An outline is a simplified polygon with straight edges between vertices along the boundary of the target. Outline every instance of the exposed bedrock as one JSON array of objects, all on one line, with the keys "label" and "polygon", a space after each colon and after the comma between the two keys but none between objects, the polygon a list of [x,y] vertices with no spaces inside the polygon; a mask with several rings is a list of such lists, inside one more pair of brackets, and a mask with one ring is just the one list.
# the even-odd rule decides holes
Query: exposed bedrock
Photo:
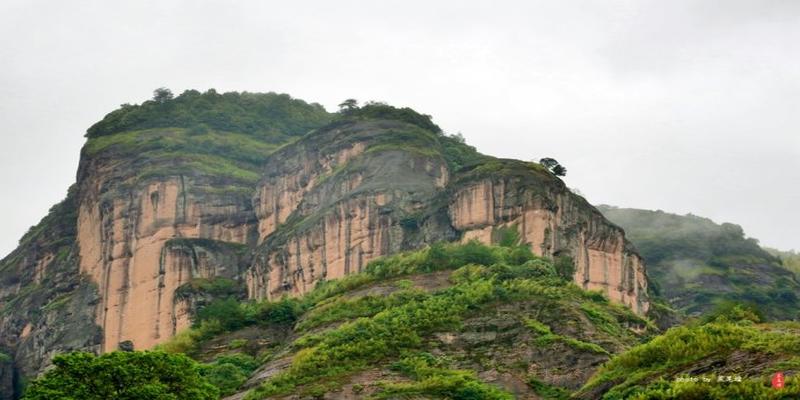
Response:
[{"label": "exposed bedrock", "polygon": [[[210,191],[217,182],[201,176],[188,177],[183,175],[143,179],[126,175],[133,166],[110,157],[84,158],[79,174],[78,243],[80,250],[80,271],[88,275],[98,287],[100,300],[95,311],[95,320],[103,329],[103,351],[115,350],[120,342],[132,341],[136,349],[146,349],[170,337],[191,324],[186,302],[176,301],[176,290],[193,279],[221,276],[237,278],[243,266],[225,254],[227,246],[212,246],[207,243],[219,242],[223,244],[244,246],[256,240],[256,223],[248,196]],[[204,239],[210,242],[193,242],[187,239]]]}]

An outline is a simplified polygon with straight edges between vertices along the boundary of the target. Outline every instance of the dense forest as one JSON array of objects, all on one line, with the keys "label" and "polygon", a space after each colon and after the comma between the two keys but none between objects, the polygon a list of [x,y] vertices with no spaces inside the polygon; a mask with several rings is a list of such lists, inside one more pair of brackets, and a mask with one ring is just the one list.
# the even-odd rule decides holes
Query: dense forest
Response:
[{"label": "dense forest", "polygon": [[623,227],[627,235],[648,263],[648,272],[652,291],[666,299],[674,306],[690,315],[698,315],[731,302],[748,304],[757,309],[769,319],[779,320],[797,318],[800,314],[800,302],[798,298],[800,283],[790,267],[792,260],[791,254],[784,254],[783,259],[762,248],[756,239],[746,237],[741,227],[730,223],[717,224],[709,219],[692,215],[678,215],[665,212],[600,206],[600,210],[613,222]]},{"label": "dense forest", "polygon": [[120,108],[110,113],[87,130],[86,137],[91,138],[109,135],[120,132],[156,128],[186,128],[201,132],[208,129],[245,133],[277,142],[285,140],[286,136],[296,136],[305,134],[310,130],[331,121],[332,117],[321,105],[315,103],[309,104],[285,94],[268,93],[228,92],[221,94],[212,89],[202,93],[196,90],[187,90],[175,98],[169,89],[162,88],[156,90],[153,98],[138,105],[123,104]]}]

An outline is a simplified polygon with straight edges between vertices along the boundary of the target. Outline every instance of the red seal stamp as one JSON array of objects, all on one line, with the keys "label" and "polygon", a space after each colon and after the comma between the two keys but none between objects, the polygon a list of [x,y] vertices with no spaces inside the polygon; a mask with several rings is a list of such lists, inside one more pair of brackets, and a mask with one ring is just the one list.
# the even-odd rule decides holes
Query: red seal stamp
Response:
[{"label": "red seal stamp", "polygon": [[773,388],[779,389],[784,387],[784,377],[783,373],[779,372],[778,372],[773,375],[771,383]]}]

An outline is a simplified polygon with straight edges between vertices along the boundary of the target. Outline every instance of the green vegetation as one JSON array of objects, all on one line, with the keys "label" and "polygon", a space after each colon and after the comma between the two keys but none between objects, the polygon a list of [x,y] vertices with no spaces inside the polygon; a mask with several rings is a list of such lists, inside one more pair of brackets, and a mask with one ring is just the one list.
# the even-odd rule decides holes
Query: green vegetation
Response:
[{"label": "green vegetation", "polygon": [[459,285],[445,291],[439,295],[386,310],[370,318],[361,318],[320,335],[317,345],[301,350],[295,357],[290,369],[265,383],[251,394],[250,398],[261,398],[290,391],[299,385],[314,381],[333,379],[365,368],[371,363],[393,355],[402,350],[414,348],[421,343],[421,335],[458,324],[460,316],[470,308],[494,299],[495,294],[489,282],[480,280]]},{"label": "green vegetation", "polygon": [[628,237],[633,240],[637,248],[649,263],[658,264],[666,260],[691,258],[706,262],[723,261],[727,257],[738,257],[742,260],[771,263],[779,260],[763,250],[755,239],[745,237],[741,227],[730,223],[716,224],[711,220],[689,214],[684,216],[657,211],[626,209],[604,206],[600,209],[606,217],[624,228]]},{"label": "green vegetation", "polygon": [[575,273],[576,269],[574,261],[571,256],[564,255],[560,255],[555,257],[554,266],[558,275],[565,279],[569,279],[573,277]]},{"label": "green vegetation", "polygon": [[800,254],[795,250],[787,251],[783,251],[771,248],[764,247],[764,250],[776,257],[780,259],[784,267],[792,271],[796,274],[800,274]]},{"label": "green vegetation", "polygon": [[[41,246],[46,246],[55,249],[61,248],[58,253],[63,260],[64,254],[72,244],[77,233],[77,228],[76,224],[78,212],[77,207],[77,185],[72,185],[68,190],[66,198],[54,206],[50,208],[47,215],[36,225],[31,227],[19,241],[19,246],[22,247],[35,241]],[[13,264],[13,259],[6,258],[2,260],[4,265],[0,266],[0,271]]]},{"label": "green vegetation", "polygon": [[53,359],[54,368],[30,383],[23,398],[27,400],[79,399],[84,400],[99,400],[114,399],[125,400],[158,399],[190,400],[215,399],[219,397],[218,389],[201,376],[199,365],[184,355],[156,352],[112,352],[97,356],[87,353],[74,353],[59,355]]},{"label": "green vegetation", "polygon": [[413,379],[412,383],[388,383],[383,385],[383,390],[375,397],[378,399],[411,398],[427,397],[440,398],[458,400],[510,400],[514,398],[512,395],[477,379],[474,372],[462,370],[453,370],[446,367],[446,362],[427,353],[420,353],[402,358],[392,366],[392,368]]},{"label": "green vegetation", "polygon": [[424,297],[424,292],[413,289],[408,289],[395,292],[387,296],[378,295],[374,296],[364,296],[352,299],[344,297],[335,297],[314,308],[304,315],[303,319],[295,326],[295,331],[304,331],[338,321],[344,321],[361,317],[369,317],[391,307],[395,307],[410,301],[418,300]]},{"label": "green vegetation", "polygon": [[518,228],[518,224],[513,224],[513,225],[505,227],[506,226],[493,228],[492,233],[492,242],[500,246],[505,247],[512,247],[519,246],[522,240]]},{"label": "green vegetation", "polygon": [[393,129],[387,130],[386,134],[380,136],[376,138],[366,151],[371,153],[392,150],[400,150],[428,157],[435,157],[440,155],[440,148],[437,136],[431,132],[414,127],[408,127],[408,129]]},{"label": "green vegetation", "polygon": [[596,344],[586,342],[572,338],[554,334],[551,330],[549,326],[533,319],[526,319],[524,322],[532,331],[538,335],[537,343],[541,345],[548,345],[555,342],[561,342],[571,347],[581,351],[605,354],[609,354],[609,352]]},{"label": "green vegetation", "polygon": [[405,122],[435,133],[440,133],[441,129],[437,125],[432,122],[432,116],[419,113],[410,108],[399,108],[380,102],[369,102],[358,108],[356,100],[350,99],[342,104],[340,114],[347,120],[373,119],[396,120]]},{"label": "green vegetation", "polygon": [[[526,186],[529,191],[540,193],[566,192],[567,188],[561,180],[557,179],[554,175],[541,165],[537,163],[510,159],[500,159],[483,156],[478,156],[456,161],[454,163],[463,165],[454,179],[456,186],[469,182],[486,179],[499,180],[497,179],[514,180]],[[545,201],[551,195],[543,196]]]},{"label": "green vegetation", "polygon": [[746,399],[771,400],[800,398],[800,381],[795,377],[789,377],[785,379],[785,387],[779,390],[772,387],[768,378],[745,379],[740,382],[728,382],[723,380],[731,376],[711,375],[704,377],[711,382],[685,380],[681,381],[676,380],[668,381],[662,379],[650,385],[644,390],[631,397],[634,400],[669,400],[694,399],[713,400]]},{"label": "green vegetation", "polygon": [[[750,355],[739,363],[761,359],[760,354],[766,355],[768,360],[789,355],[800,356],[800,337],[797,333],[800,326],[796,323],[784,323],[777,325],[754,325],[750,314],[740,308],[727,315],[721,315],[712,322],[701,325],[675,327],[647,343],[616,356],[604,366],[581,391],[585,392],[600,386],[612,386],[603,399],[645,398],[664,399],[680,398],[681,393],[707,393],[709,397],[687,397],[713,399],[736,398],[733,393],[760,392],[761,380],[757,379],[746,380],[743,384],[732,383],[727,386],[685,384],[675,379],[695,365],[702,364],[703,360],[724,360],[736,352],[745,352]],[[748,365],[735,365],[741,370],[747,370]],[[738,321],[731,318],[744,317]]]},{"label": "green vegetation", "polygon": [[462,135],[445,135],[440,128],[432,122],[431,116],[419,113],[409,108],[397,108],[380,102],[370,102],[361,107],[352,99],[341,104],[340,118],[333,125],[344,123],[378,119],[399,121],[414,125],[421,129],[402,131],[393,131],[381,137],[379,141],[373,145],[370,151],[403,150],[429,157],[436,156],[442,156],[452,171],[458,171],[467,166],[475,166],[492,158],[481,154],[472,146],[466,144]]},{"label": "green vegetation", "polygon": [[466,144],[463,137],[459,135],[449,136],[444,135],[439,137],[443,155],[452,171],[457,172],[469,166],[474,166],[491,158],[478,152],[475,147]]},{"label": "green vegetation", "polygon": [[148,160],[147,164],[137,168],[136,175],[142,178],[181,175],[194,176],[200,173],[231,180],[240,184],[254,185],[260,178],[261,163],[284,142],[268,142],[263,139],[242,133],[212,130],[207,130],[202,133],[195,133],[188,129],[169,127],[144,130],[135,130],[122,132],[107,136],[91,137],[83,148],[87,155],[92,156],[112,150],[117,158],[140,159]]},{"label": "green vegetation", "polygon": [[[254,364],[234,362],[224,357],[241,355],[244,360],[269,360],[274,352],[255,349],[236,333],[244,327],[253,326],[293,333],[296,339],[278,347],[293,353],[291,365],[246,395],[249,400],[292,393],[314,397],[339,388],[355,374],[381,364],[410,378],[410,382],[387,381],[380,384],[374,396],[384,398],[425,396],[463,399],[510,398],[508,394],[479,380],[474,373],[448,358],[433,358],[425,354],[431,336],[437,332],[458,332],[466,319],[478,313],[491,311],[500,304],[533,302],[539,310],[534,317],[522,310],[516,320],[524,330],[523,319],[536,335],[526,345],[547,349],[560,342],[578,354],[608,355],[606,348],[582,338],[569,337],[564,330],[575,329],[573,323],[556,322],[559,334],[537,319],[549,321],[578,321],[581,317],[563,313],[580,303],[600,314],[616,337],[592,336],[588,340],[603,338],[601,343],[616,349],[621,342],[630,343],[637,337],[622,326],[631,324],[646,329],[650,324],[620,306],[613,305],[600,293],[583,291],[558,275],[551,261],[537,257],[525,246],[514,245],[510,242],[504,247],[486,246],[474,241],[464,244],[436,244],[422,250],[373,260],[363,273],[321,283],[311,292],[300,298],[258,303],[219,299],[200,310],[193,328],[181,333],[158,348],[170,352],[184,352],[207,361],[203,374],[224,393],[233,393],[254,369]],[[425,291],[415,286],[413,276],[449,270],[449,286],[435,291]],[[353,296],[354,291],[374,285],[388,283],[388,289]],[[560,387],[536,384],[535,389],[563,394]],[[208,356],[209,349],[218,349],[220,341],[227,352],[220,356]]]},{"label": "green vegetation", "polygon": [[550,171],[553,175],[558,176],[565,176],[567,171],[565,167],[564,167],[556,160],[552,158],[543,158],[539,160],[539,164]]},{"label": "green vegetation", "polygon": [[228,92],[221,94],[211,89],[204,93],[194,90],[188,90],[174,98],[157,93],[154,99],[138,105],[125,104],[107,115],[99,122],[91,126],[87,131],[86,137],[94,138],[122,132],[155,128],[192,128],[192,132],[202,133],[205,127],[220,131],[239,132],[265,139],[274,143],[284,142],[288,136],[300,136],[329,122],[333,117],[318,104],[309,104],[285,94],[267,93]]},{"label": "green vegetation", "polygon": [[533,390],[533,391],[544,399],[553,400],[566,400],[570,398],[570,392],[565,389],[547,384],[535,378],[529,378],[528,384]]},{"label": "green vegetation", "polygon": [[201,369],[201,373],[210,383],[218,388],[222,396],[233,394],[237,388],[243,384],[254,370],[260,365],[254,358],[245,354],[224,355],[217,358],[211,363],[203,365]]},{"label": "green vegetation", "polygon": [[[320,305],[298,327],[305,329],[334,320],[322,316],[326,314],[348,318],[361,317],[318,334],[303,337],[293,344],[298,350],[289,369],[267,381],[247,396],[252,399],[294,392],[300,387],[310,390],[323,390],[308,387],[313,382],[327,382],[326,391],[347,376],[382,360],[400,357],[403,352],[418,349],[427,335],[437,331],[457,328],[466,315],[496,301],[524,301],[528,299],[559,299],[572,296],[581,298],[585,292],[555,275],[548,261],[536,257],[525,247],[490,247],[472,242],[465,245],[436,245],[426,250],[380,259],[368,265],[366,274],[351,277],[361,285],[374,280],[444,269],[456,269],[451,278],[455,286],[433,293],[410,290],[401,290],[383,300],[367,297],[350,300],[338,298]],[[418,382],[406,385],[387,385],[388,393],[444,393],[457,387],[467,390],[490,390],[483,387],[470,389],[475,378],[464,372],[429,372],[417,374]],[[307,301],[319,304],[337,294],[342,286],[353,288],[346,278],[333,284],[339,288],[322,285],[306,297]],[[590,343],[563,338],[566,343],[583,351],[606,353],[604,349]]]},{"label": "green vegetation", "polygon": [[53,299],[43,306],[43,311],[47,311],[56,310],[62,308],[68,304],[68,302],[72,300],[73,293],[71,292],[69,293],[65,293],[58,296]]},{"label": "green vegetation", "polygon": [[741,227],[730,223],[716,224],[708,219],[691,215],[681,216],[658,211],[628,209],[600,206],[604,215],[624,228],[627,236],[637,248],[647,263],[651,292],[666,299],[674,308],[692,316],[699,316],[727,303],[747,303],[759,309],[768,320],[791,319],[800,317],[800,299],[797,294],[800,290],[800,282],[793,273],[781,264],[781,259],[761,248],[755,239],[745,237]]}]

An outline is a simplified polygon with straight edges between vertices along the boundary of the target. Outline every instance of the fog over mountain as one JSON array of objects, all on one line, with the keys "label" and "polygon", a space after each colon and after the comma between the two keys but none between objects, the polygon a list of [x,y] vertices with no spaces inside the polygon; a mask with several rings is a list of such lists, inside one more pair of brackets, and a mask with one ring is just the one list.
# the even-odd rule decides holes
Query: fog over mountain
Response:
[{"label": "fog over mountain", "polygon": [[469,143],[494,156],[530,159],[553,156],[568,168],[567,185],[580,190],[592,203],[700,214],[718,222],[733,221],[767,245],[784,249],[800,248],[800,141],[800,67],[800,3],[795,1],[509,1],[467,6],[462,2],[308,2],[301,4],[247,1],[233,3],[220,1],[58,2],[10,0],[0,3],[0,84],[5,94],[0,101],[0,182],[4,195],[0,197],[0,256],[14,248],[20,236],[63,196],[74,179],[85,129],[122,103],[142,103],[156,87],[167,86],[177,94],[188,88],[285,93],[333,109],[345,98],[383,101],[429,113],[447,133],[461,132]]}]

